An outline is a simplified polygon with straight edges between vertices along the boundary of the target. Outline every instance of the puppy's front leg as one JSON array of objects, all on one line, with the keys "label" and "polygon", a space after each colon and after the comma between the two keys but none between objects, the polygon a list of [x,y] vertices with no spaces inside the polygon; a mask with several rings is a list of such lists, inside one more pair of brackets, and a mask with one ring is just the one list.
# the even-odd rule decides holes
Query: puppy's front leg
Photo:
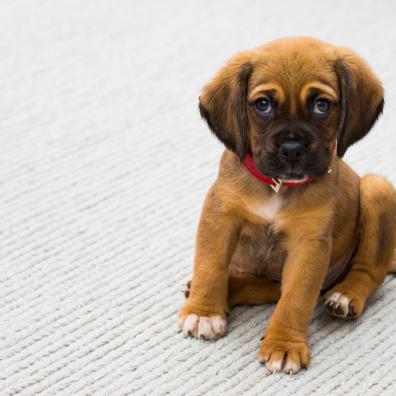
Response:
[{"label": "puppy's front leg", "polygon": [[228,309],[227,303],[228,287],[228,266],[235,247],[238,231],[238,222],[233,214],[228,211],[213,187],[209,192],[204,205],[197,236],[194,268],[189,297],[179,314],[179,327],[183,334],[205,339],[213,339],[225,333],[226,323],[225,316]]},{"label": "puppy's front leg", "polygon": [[321,289],[328,266],[330,251],[330,244],[327,237],[313,240],[297,240],[289,246],[288,256],[282,276],[281,297],[276,307],[267,329],[258,355],[261,363],[266,363],[266,367],[272,372],[283,371],[290,374],[296,373],[302,368],[308,366],[310,359],[310,355],[307,343],[307,336],[309,323]]}]

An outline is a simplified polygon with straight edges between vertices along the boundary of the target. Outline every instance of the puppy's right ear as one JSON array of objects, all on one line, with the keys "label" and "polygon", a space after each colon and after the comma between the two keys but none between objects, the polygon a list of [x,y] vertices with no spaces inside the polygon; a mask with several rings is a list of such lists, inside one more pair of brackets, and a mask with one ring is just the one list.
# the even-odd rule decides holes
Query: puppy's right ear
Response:
[{"label": "puppy's right ear", "polygon": [[236,56],[227,63],[219,72],[210,83],[205,86],[201,95],[199,107],[201,115],[207,122],[211,130],[224,145],[238,155],[242,161],[250,149],[248,135],[247,100],[247,95],[249,78],[253,68],[250,60],[251,56],[247,53],[241,53]]}]

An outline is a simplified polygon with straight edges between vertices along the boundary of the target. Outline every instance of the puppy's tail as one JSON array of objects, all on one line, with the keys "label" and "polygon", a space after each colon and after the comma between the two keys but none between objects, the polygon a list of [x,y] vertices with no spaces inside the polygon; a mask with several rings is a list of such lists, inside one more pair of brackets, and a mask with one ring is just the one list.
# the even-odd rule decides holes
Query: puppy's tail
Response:
[{"label": "puppy's tail", "polygon": [[388,270],[388,273],[396,273],[396,251],[395,251],[392,262]]}]

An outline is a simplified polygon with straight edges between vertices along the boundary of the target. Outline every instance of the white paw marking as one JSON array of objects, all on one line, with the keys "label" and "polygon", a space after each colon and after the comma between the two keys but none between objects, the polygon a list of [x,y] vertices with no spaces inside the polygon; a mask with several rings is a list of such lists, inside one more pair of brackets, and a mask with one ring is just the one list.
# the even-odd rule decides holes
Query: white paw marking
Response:
[{"label": "white paw marking", "polygon": [[225,333],[226,329],[226,320],[219,316],[216,316],[211,318],[211,321],[213,329],[216,334],[222,335]]},{"label": "white paw marking", "polygon": [[293,374],[297,373],[300,369],[301,368],[299,363],[293,360],[289,360],[288,358],[284,367],[283,371],[289,374]]},{"label": "white paw marking", "polygon": [[226,327],[226,320],[219,316],[207,317],[204,316],[200,317],[194,314],[190,314],[182,318],[179,319],[179,328],[182,332],[185,337],[191,336],[207,340],[212,340],[217,338],[225,333]]},{"label": "white paw marking", "polygon": [[338,292],[335,292],[328,298],[326,303],[330,308],[334,308],[331,311],[333,315],[345,318],[349,313],[349,308],[351,300],[346,296]]},{"label": "white paw marking", "polygon": [[341,294],[338,292],[333,293],[330,297],[329,300],[336,302],[338,302],[339,298],[340,300]]},{"label": "white paw marking", "polygon": [[339,300],[339,302],[343,310],[346,314],[349,312],[349,305],[351,300],[347,297],[343,295],[342,295]]},{"label": "white paw marking", "polygon": [[266,363],[266,367],[270,372],[274,373],[278,373],[282,371],[282,368],[283,360],[277,359],[275,360],[270,360],[270,361]]},{"label": "white paw marking", "polygon": [[200,317],[199,319],[198,332],[198,338],[209,339],[213,339],[215,338],[215,334],[212,325],[211,320],[207,317]]}]

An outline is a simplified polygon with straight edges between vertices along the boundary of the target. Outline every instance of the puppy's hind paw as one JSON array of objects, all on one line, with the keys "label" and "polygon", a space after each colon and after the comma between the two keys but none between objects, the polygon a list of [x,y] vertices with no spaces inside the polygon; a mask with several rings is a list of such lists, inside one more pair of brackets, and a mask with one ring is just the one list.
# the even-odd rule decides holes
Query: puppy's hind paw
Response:
[{"label": "puppy's hind paw", "polygon": [[188,299],[188,298],[190,294],[191,284],[191,280],[189,280],[184,286],[184,287],[182,291],[184,294],[186,299]]},{"label": "puppy's hind paw", "polygon": [[341,291],[331,290],[325,294],[324,299],[324,305],[330,313],[332,315],[344,319],[354,319],[358,317],[362,312],[364,307],[364,303],[356,296],[352,292],[348,291]]}]

